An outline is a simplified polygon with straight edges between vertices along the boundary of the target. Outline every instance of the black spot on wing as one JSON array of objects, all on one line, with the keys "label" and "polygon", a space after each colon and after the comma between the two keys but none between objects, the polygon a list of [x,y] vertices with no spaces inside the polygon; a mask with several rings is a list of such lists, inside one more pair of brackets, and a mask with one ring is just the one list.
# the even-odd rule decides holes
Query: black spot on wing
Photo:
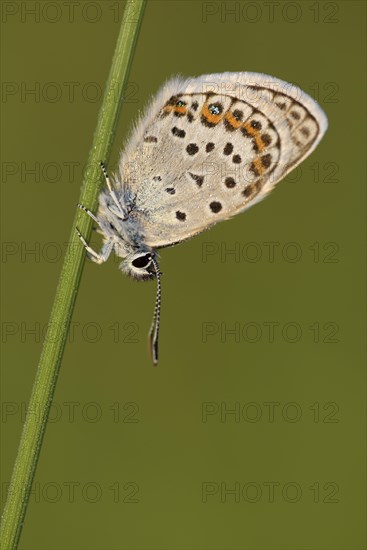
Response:
[{"label": "black spot on wing", "polygon": [[223,111],[223,105],[219,102],[215,102],[217,103],[210,104],[208,107],[209,112],[214,115],[218,115],[222,113]]},{"label": "black spot on wing", "polygon": [[276,102],[277,107],[281,109],[281,110],[285,110],[286,108],[286,103],[284,102]]},{"label": "black spot on wing", "polygon": [[227,177],[224,182],[226,187],[228,188],[232,188],[236,186],[236,181],[231,177]]},{"label": "black spot on wing", "polygon": [[257,130],[261,130],[262,126],[262,125],[259,121],[255,120],[252,120],[250,124],[252,128],[256,129]]},{"label": "black spot on wing", "polygon": [[297,111],[291,111],[290,114],[293,119],[298,120],[302,117],[301,116]]},{"label": "black spot on wing", "polygon": [[236,120],[241,121],[243,120],[243,111],[236,109],[233,111],[233,115]]},{"label": "black spot on wing", "polygon": [[186,134],[185,130],[180,129],[175,126],[171,129],[172,134],[180,138],[184,138],[186,135]]},{"label": "black spot on wing", "polygon": [[271,144],[272,140],[271,136],[268,134],[266,133],[261,135],[261,140],[265,146],[267,146]]},{"label": "black spot on wing", "polygon": [[230,155],[233,151],[233,144],[228,142],[225,146],[223,150],[223,153],[226,155]]},{"label": "black spot on wing", "polygon": [[195,182],[199,187],[201,187],[204,181],[204,176],[197,175],[190,172],[187,173],[190,175],[190,176]]},{"label": "black spot on wing", "polygon": [[186,149],[187,153],[191,156],[196,154],[199,150],[198,146],[194,143],[191,143],[187,145]]},{"label": "black spot on wing", "polygon": [[186,214],[184,212],[180,211],[176,211],[176,218],[180,221],[185,221],[186,219]]},{"label": "black spot on wing", "polygon": [[219,213],[222,209],[222,204],[220,202],[216,201],[212,201],[209,206],[210,206],[211,211],[214,213]]},{"label": "black spot on wing", "polygon": [[262,155],[261,160],[262,166],[265,168],[269,168],[271,164],[272,158],[271,154],[267,154],[263,156]]}]

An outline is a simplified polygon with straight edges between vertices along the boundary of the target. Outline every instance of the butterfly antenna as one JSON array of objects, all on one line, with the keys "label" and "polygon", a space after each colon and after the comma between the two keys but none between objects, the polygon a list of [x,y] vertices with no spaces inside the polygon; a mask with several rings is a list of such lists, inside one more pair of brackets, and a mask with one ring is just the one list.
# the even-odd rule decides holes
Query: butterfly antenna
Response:
[{"label": "butterfly antenna", "polygon": [[122,208],[120,202],[119,202],[115,192],[112,187],[109,176],[108,175],[107,170],[103,162],[101,160],[100,164],[105,180],[107,186],[110,194],[114,202],[118,209],[121,213],[123,217],[122,219],[125,220],[127,219],[126,213]]},{"label": "butterfly antenna", "polygon": [[161,274],[159,266],[156,260],[152,257],[152,261],[156,273],[157,283],[157,289],[155,305],[153,319],[149,335],[151,354],[154,366],[158,365],[158,343],[160,323],[161,297]]}]

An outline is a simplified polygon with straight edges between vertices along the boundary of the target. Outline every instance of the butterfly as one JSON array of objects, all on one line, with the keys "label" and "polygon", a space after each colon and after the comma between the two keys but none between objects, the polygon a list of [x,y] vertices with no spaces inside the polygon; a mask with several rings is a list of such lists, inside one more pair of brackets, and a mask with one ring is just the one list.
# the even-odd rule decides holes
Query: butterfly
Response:
[{"label": "butterfly", "polygon": [[94,251],[76,229],[89,258],[97,263],[105,263],[112,251],[122,259],[119,269],[137,280],[157,279],[157,291],[153,319],[149,335],[153,364],[158,364],[158,343],[161,303],[161,274],[158,261],[157,249],[175,245],[200,233],[217,223],[243,211],[263,199],[281,179],[307,157],[319,143],[328,126],[326,115],[317,103],[298,87],[268,75],[249,72],[237,73],[226,72],[185,79],[181,77],[172,78],[161,88],[135,126],[121,156],[117,172],[110,181],[105,166],[101,163],[106,185],[99,195],[99,208],[96,216],[83,205],[78,204],[97,224],[105,242],[99,252]]}]

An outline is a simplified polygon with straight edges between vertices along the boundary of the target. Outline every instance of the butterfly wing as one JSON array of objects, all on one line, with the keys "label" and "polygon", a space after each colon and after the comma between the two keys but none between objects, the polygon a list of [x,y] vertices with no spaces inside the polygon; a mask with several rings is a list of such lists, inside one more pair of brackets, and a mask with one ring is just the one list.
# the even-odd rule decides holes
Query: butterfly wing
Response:
[{"label": "butterfly wing", "polygon": [[328,127],[325,114],[314,100],[297,87],[270,76],[254,73],[222,73],[184,80],[179,78],[171,79],[159,92],[136,127],[121,157],[116,185],[133,206],[131,212],[132,222],[140,227],[146,244],[154,248],[166,246],[185,240],[219,222],[241,212],[265,197],[276,184],[314,150]]}]

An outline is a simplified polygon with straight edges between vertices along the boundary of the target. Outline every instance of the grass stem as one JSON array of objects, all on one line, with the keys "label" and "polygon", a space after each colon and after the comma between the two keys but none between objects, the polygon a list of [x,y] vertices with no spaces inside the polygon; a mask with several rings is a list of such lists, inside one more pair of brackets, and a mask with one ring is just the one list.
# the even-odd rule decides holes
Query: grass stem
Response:
[{"label": "grass stem", "polygon": [[[77,209],[60,277],[37,372],[28,408],[29,411],[38,410],[39,414],[28,414],[25,421],[4,510],[1,527],[1,549],[6,550],[15,550],[18,546],[31,489],[38,461],[63,354],[85,259],[85,251],[75,231],[76,225],[88,241],[91,232],[92,220]],[[119,114],[123,90],[125,89],[135,46],[145,6],[145,0],[129,0],[126,5],[107,83],[88,160],[88,166],[93,166],[100,173],[99,161],[108,161]],[[79,203],[87,205],[92,209],[96,207],[102,178],[88,178],[87,172],[82,183]]]}]

